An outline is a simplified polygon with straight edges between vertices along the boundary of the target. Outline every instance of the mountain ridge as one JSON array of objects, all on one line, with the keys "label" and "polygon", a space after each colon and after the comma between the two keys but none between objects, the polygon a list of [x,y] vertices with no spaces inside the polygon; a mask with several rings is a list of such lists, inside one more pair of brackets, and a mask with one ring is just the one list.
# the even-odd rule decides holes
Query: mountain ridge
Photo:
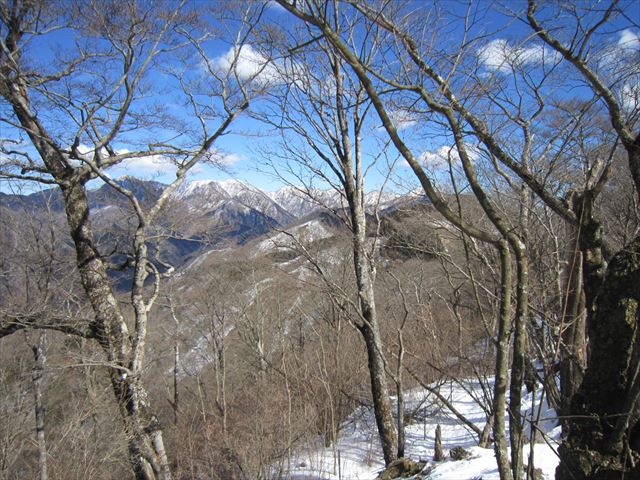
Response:
[{"label": "mountain ridge", "polygon": [[[157,219],[154,234],[167,237],[163,255],[177,265],[184,264],[202,253],[211,249],[239,246],[272,232],[290,229],[315,220],[329,227],[336,228],[349,218],[345,216],[346,202],[338,191],[310,189],[288,185],[274,192],[265,191],[245,181],[229,179],[225,180],[198,180],[186,182],[171,194],[168,206]],[[87,191],[91,212],[91,219],[104,242],[103,249],[108,252],[123,244],[123,235],[130,235],[135,223],[131,223],[131,206],[128,199],[108,184]],[[17,223],[22,215],[50,215],[58,225],[65,225],[63,200],[60,189],[52,188],[24,195],[0,193],[0,221]],[[125,176],[115,179],[117,183],[133,193],[145,209],[154,204],[167,186],[159,182]],[[384,216],[402,205],[409,205],[417,197],[372,192],[365,195],[365,202],[376,207]]]}]

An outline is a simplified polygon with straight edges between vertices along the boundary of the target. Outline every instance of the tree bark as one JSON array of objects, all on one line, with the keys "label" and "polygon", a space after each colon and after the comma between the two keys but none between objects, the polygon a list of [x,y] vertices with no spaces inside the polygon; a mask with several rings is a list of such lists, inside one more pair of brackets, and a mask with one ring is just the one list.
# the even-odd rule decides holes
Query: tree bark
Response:
[{"label": "tree bark", "polygon": [[492,441],[491,436],[491,432],[493,427],[494,419],[495,418],[493,414],[490,414],[481,433],[479,436],[479,441],[478,445],[482,448],[488,448]]},{"label": "tree bark", "polygon": [[165,450],[160,425],[152,411],[139,375],[129,375],[130,369],[131,346],[126,323],[111,289],[105,266],[94,244],[87,197],[83,183],[71,181],[62,187],[67,219],[76,250],[77,263],[82,283],[93,309],[95,316],[93,327],[94,336],[106,354],[111,384],[123,420],[128,441],[129,460],[137,480],[170,479],[171,475]]},{"label": "tree bark", "polygon": [[509,358],[510,344],[512,281],[511,258],[508,244],[505,239],[499,243],[502,276],[501,281],[500,309],[498,325],[498,334],[496,344],[496,356],[495,379],[493,406],[494,423],[493,427],[494,435],[494,449],[501,479],[509,480],[513,478],[507,449],[505,407],[506,409],[506,396],[509,373]]},{"label": "tree bark", "polygon": [[367,352],[372,396],[374,411],[386,466],[397,458],[397,440],[385,372],[385,363],[374,298],[373,281],[371,277],[370,266],[365,254],[365,214],[356,207],[353,217],[354,221],[354,263],[361,310],[364,322],[359,328],[364,338]]},{"label": "tree bark", "polygon": [[372,396],[374,407],[374,412],[386,466],[397,458],[397,441],[392,412],[392,408],[388,391],[385,379],[385,371],[384,362],[381,351],[382,347],[379,337],[380,335],[377,326],[373,329],[369,327],[360,328],[365,341],[367,352]]},{"label": "tree bark", "polygon": [[[356,155],[356,168],[354,173],[351,167],[351,163],[343,162],[346,179],[345,190],[350,209],[353,233],[353,244],[354,266],[360,308],[363,322],[359,327],[365,341],[367,351],[373,406],[384,458],[386,466],[397,459],[398,442],[392,412],[392,407],[386,382],[385,367],[381,337],[376,309],[374,290],[374,267],[371,260],[367,255],[366,230],[366,218],[364,208],[364,188],[361,173],[357,148]],[[348,140],[344,138],[345,151],[348,155],[350,151]],[[348,132],[347,128],[342,128],[342,132]]]},{"label": "tree bark", "polygon": [[441,433],[441,428],[440,424],[438,424],[435,431],[435,439],[434,454],[433,461],[438,462],[443,461],[445,458],[444,453],[442,448]]},{"label": "tree bark", "polygon": [[586,330],[585,305],[586,299],[582,283],[583,275],[583,256],[581,251],[575,252],[575,257],[568,281],[565,304],[563,308],[564,318],[561,324],[560,367],[560,414],[562,418],[568,415],[573,397],[582,383],[583,372],[586,365]]},{"label": "tree bark", "polygon": [[401,331],[399,329],[398,334],[399,349],[397,362],[398,361],[395,380],[396,384],[397,406],[397,433],[398,437],[397,444],[397,457],[401,458],[405,456],[405,446],[406,442],[405,429],[405,401],[404,397],[402,372],[403,368],[404,354],[404,344]]},{"label": "tree bark", "polygon": [[35,362],[32,374],[32,378],[34,391],[36,430],[36,440],[38,451],[39,480],[48,480],[47,457],[47,451],[45,437],[45,409],[42,397],[42,384],[45,361],[44,349],[45,339],[44,333],[39,336],[38,342],[32,346]]},{"label": "tree bark", "polygon": [[523,449],[524,443],[524,421],[521,414],[522,390],[525,380],[527,330],[526,330],[528,295],[528,261],[526,257],[524,244],[514,237],[511,242],[515,252],[517,271],[516,311],[514,323],[514,339],[509,402],[509,422],[510,428],[509,433],[511,448],[511,462],[514,479],[521,479],[524,475]]},{"label": "tree bark", "polygon": [[638,478],[640,474],[640,429],[638,423],[638,369],[640,357],[639,331],[640,309],[640,236],[615,255],[610,264],[603,284],[590,310],[589,323],[589,347],[588,366],[581,386],[571,402],[571,421],[567,423],[564,441],[559,450],[561,462],[556,471],[556,479],[561,480],[580,478],[599,479]]}]

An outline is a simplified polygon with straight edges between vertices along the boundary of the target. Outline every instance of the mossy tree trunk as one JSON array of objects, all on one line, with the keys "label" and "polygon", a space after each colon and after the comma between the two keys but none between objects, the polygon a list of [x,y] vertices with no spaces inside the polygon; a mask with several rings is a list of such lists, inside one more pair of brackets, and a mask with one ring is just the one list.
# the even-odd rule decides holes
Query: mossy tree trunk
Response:
[{"label": "mossy tree trunk", "polygon": [[[615,255],[609,265],[603,282],[590,308],[588,318],[589,342],[588,366],[581,387],[573,398],[565,440],[560,448],[561,463],[557,470],[557,480],[580,478],[603,479],[640,478],[640,429],[638,423],[640,415],[638,402],[639,394],[640,344],[638,336],[638,327],[640,316],[640,236]],[[593,289],[594,285],[585,285],[585,290]]]}]

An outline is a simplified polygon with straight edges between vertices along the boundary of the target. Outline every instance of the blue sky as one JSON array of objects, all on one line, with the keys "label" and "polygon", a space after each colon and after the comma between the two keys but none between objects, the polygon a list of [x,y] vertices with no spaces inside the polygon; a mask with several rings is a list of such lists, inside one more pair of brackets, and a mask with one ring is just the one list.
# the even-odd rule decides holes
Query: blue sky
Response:
[{"label": "blue sky", "polygon": [[[277,143],[277,139],[261,136],[267,130],[265,126],[244,114],[231,127],[229,132],[214,145],[225,168],[220,169],[207,165],[197,165],[189,175],[189,179],[217,179],[236,178],[247,181],[266,190],[275,190],[282,185],[265,172],[260,159],[261,144],[266,144],[273,148]],[[519,22],[485,9],[489,2],[480,2],[477,12],[477,25],[473,32],[491,35],[479,43],[476,52],[480,74],[498,78],[508,73],[514,60],[523,65],[534,66],[547,62],[554,62],[558,56],[542,45],[533,41],[518,47],[518,43],[526,33]],[[435,170],[442,167],[452,141],[420,129],[417,121],[401,112],[396,112],[397,125],[420,157]],[[167,182],[171,180],[175,170],[160,158],[149,157],[127,161],[109,171],[112,176],[132,175]],[[639,54],[640,50],[640,33],[637,28],[612,28],[604,40],[610,43],[615,55]],[[262,68],[261,76],[275,76],[267,63],[265,68],[266,57],[260,54],[260,46],[245,44],[242,48],[237,69],[240,76],[249,78]],[[47,63],[56,48],[73,46],[73,32],[69,30],[59,30],[42,38],[32,51],[36,53],[36,61]],[[206,43],[207,55],[211,62],[218,67],[228,66],[229,53],[232,46],[229,39],[217,39]],[[273,5],[267,10],[266,19],[277,23],[290,22],[292,26],[296,22],[280,7]],[[371,170],[370,187],[377,187],[383,180],[381,168]],[[458,27],[451,27],[451,48],[456,48],[459,32]],[[403,162],[399,162],[397,170],[400,177],[412,178]],[[450,2],[451,10],[463,10],[462,2]],[[12,132],[6,125],[2,125],[2,136],[12,136]],[[366,144],[374,155],[377,145],[375,141]],[[116,148],[131,149],[127,144],[118,144]],[[632,91],[629,96],[633,102],[637,100]],[[375,118],[370,129],[375,133]],[[633,83],[628,89],[637,88]],[[157,77],[167,80],[166,75]],[[4,188],[0,181],[0,189]]]}]

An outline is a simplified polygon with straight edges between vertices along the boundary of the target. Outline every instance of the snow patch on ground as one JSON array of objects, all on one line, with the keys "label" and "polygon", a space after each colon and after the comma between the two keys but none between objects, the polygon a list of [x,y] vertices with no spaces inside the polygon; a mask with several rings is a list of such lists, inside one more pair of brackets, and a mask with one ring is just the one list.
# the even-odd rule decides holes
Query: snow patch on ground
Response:
[{"label": "snow patch on ground", "polygon": [[[406,456],[416,460],[428,461],[431,472],[426,478],[435,480],[500,479],[493,449],[478,448],[476,434],[461,422],[427,390],[418,387],[405,393],[406,413],[415,412],[412,423],[406,427]],[[361,408],[352,414],[341,431],[336,445],[325,449],[319,438],[316,444],[301,449],[287,463],[292,466],[279,477],[296,480],[374,480],[384,468],[381,449],[378,441],[374,418],[371,411]],[[534,394],[525,394],[522,402],[523,412],[529,419],[533,408],[534,416],[543,420],[536,426],[539,433],[533,451],[534,467],[542,469],[543,479],[552,479],[558,462],[556,451],[560,432],[554,411],[541,398],[541,391]],[[460,383],[447,382],[440,386],[440,393],[448,399],[458,411],[482,430],[486,421],[486,413],[476,399],[483,399],[483,391],[478,381],[471,380]],[[434,454],[435,432],[437,424],[441,425],[443,450],[447,456],[450,449],[460,446],[471,452],[471,459],[455,461],[449,458],[436,464],[432,460]],[[524,448],[525,464],[529,461],[530,443]],[[493,384],[484,385],[492,390]]]}]

